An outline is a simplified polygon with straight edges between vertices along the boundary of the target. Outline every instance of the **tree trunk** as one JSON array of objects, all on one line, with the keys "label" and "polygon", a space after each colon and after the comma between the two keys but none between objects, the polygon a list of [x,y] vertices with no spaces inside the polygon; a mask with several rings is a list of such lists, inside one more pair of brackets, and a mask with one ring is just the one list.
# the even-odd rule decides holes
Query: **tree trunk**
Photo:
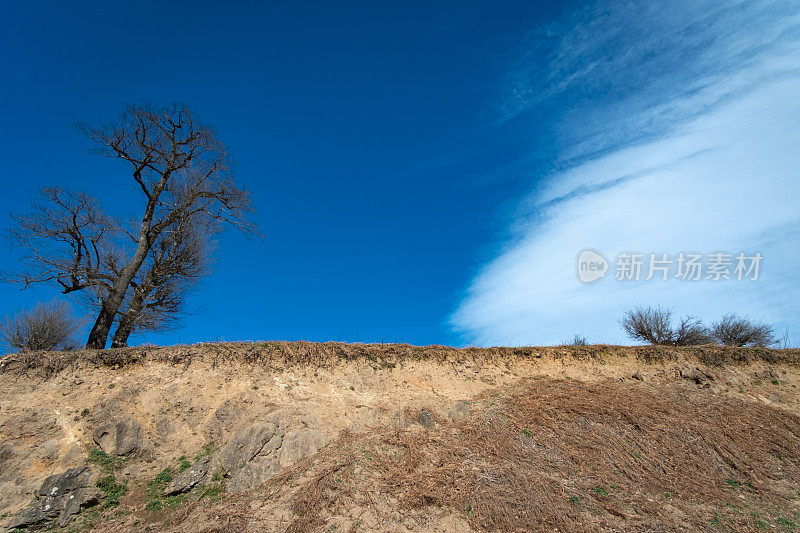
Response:
[{"label": "tree trunk", "polygon": [[104,349],[106,344],[109,332],[115,317],[122,303],[125,294],[131,281],[143,263],[150,246],[142,238],[136,253],[131,261],[125,266],[106,297],[103,301],[101,310],[88,338],[86,348],[95,349]]},{"label": "tree trunk", "polygon": [[139,238],[136,251],[133,257],[120,273],[119,277],[115,280],[108,294],[102,303],[101,310],[88,338],[86,348],[95,349],[104,349],[106,344],[109,332],[130,283],[142,265],[152,245],[150,233],[154,212],[160,195],[166,185],[171,172],[169,170],[164,173],[148,199],[139,234]]},{"label": "tree trunk", "polygon": [[116,331],[113,337],[111,347],[114,348],[127,347],[127,340],[131,333],[135,324],[136,319],[142,311],[144,300],[144,292],[136,290],[127,311],[122,316],[120,320]]}]

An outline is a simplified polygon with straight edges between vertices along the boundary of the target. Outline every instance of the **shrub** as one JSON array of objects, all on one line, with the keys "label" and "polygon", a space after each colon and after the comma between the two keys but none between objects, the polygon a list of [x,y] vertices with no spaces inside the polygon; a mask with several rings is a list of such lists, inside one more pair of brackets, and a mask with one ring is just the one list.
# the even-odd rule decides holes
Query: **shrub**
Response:
[{"label": "shrub", "polygon": [[660,345],[671,344],[673,336],[671,325],[671,320],[672,314],[671,310],[659,307],[655,308],[651,307],[638,307],[633,310],[627,311],[623,317],[621,324],[622,328],[630,338],[647,342],[651,344]]},{"label": "shrub", "polygon": [[38,304],[31,309],[22,311],[11,318],[7,317],[0,324],[0,338],[11,347],[20,351],[53,350],[73,350],[77,345],[72,336],[81,324],[72,315],[68,303],[55,301],[43,304]]},{"label": "shrub", "polygon": [[714,340],[708,329],[703,325],[701,320],[691,316],[681,319],[679,327],[674,331],[672,343],[677,346],[687,346],[709,344],[714,343]]},{"label": "shrub", "polygon": [[726,315],[718,322],[713,325],[711,332],[715,340],[724,345],[735,346],[741,347],[746,346],[765,347],[776,343],[772,326],[762,323],[757,323],[748,317],[740,317],[735,314],[731,313]]},{"label": "shrub", "polygon": [[656,345],[668,345],[683,346],[707,344],[713,342],[713,338],[706,327],[696,317],[690,316],[681,319],[677,328],[672,327],[672,311],[666,308],[658,307],[638,307],[626,312],[621,321],[622,328],[630,338],[647,342]]},{"label": "shrub", "polygon": [[572,340],[571,345],[578,346],[584,346],[588,345],[587,339],[583,336],[579,334],[575,334]]},{"label": "shrub", "polygon": [[96,486],[106,495],[102,505],[106,508],[114,507],[119,504],[121,497],[127,492],[127,486],[123,483],[118,483],[113,475],[108,475],[97,480]]}]

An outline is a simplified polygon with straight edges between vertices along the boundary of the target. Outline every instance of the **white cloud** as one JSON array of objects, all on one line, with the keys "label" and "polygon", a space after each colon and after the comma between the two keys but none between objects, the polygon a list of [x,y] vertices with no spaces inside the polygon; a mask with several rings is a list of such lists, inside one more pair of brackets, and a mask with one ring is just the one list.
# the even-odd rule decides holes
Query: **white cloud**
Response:
[{"label": "white cloud", "polygon": [[[796,281],[800,248],[795,244],[800,233],[800,55],[797,11],[777,2],[703,3],[703,10],[688,2],[684,13],[678,5],[664,20],[641,20],[642,11],[619,3],[598,22],[579,23],[567,34],[549,69],[549,82],[558,89],[540,97],[541,86],[516,91],[530,101],[515,100],[514,113],[558,97],[569,97],[576,83],[580,94],[590,84],[600,89],[627,80],[640,89],[611,102],[599,95],[579,114],[588,118],[584,126],[573,113],[564,117],[563,159],[577,164],[548,178],[523,202],[514,227],[517,236],[473,281],[451,321],[468,340],[479,344],[546,344],[563,342],[579,331],[595,342],[624,342],[617,323],[622,311],[637,304],[662,304],[712,320],[729,311],[740,311],[772,322],[781,330],[788,323],[800,334],[800,285]],[[620,251],[661,252],[699,251],[760,252],[765,256],[761,279],[755,282],[619,282],[609,278],[588,286],[580,283],[575,274],[575,258],[586,246],[599,250],[611,259]],[[608,39],[622,39],[629,46],[625,54]],[[658,71],[659,60],[664,67],[689,71]],[[620,58],[607,58],[609,49],[621,54]],[[676,36],[689,38],[689,43],[676,43]]]}]

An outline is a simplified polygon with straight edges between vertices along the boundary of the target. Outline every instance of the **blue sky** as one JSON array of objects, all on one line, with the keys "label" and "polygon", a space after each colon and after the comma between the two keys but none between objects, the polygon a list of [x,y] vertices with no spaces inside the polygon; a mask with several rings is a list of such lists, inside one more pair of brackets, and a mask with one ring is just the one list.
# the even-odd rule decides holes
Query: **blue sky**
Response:
[{"label": "blue sky", "polygon": [[[399,341],[421,344],[534,344],[563,342],[579,331],[595,342],[622,342],[617,318],[627,306],[655,302],[711,319],[734,309],[785,327],[798,324],[797,286],[800,119],[800,15],[795,2],[687,2],[625,2],[365,3],[217,3],[57,4],[6,5],[0,27],[5,81],[0,90],[5,107],[0,135],[4,212],[23,212],[36,188],[53,184],[94,193],[114,215],[136,214],[138,196],[124,169],[90,154],[72,124],[109,122],[128,102],[185,103],[215,127],[237,163],[238,181],[252,191],[263,242],[229,232],[221,239],[213,274],[202,282],[189,302],[192,313],[176,331],[134,339],[158,343],[251,339]],[[606,278],[593,285],[580,284],[575,274],[575,256],[589,246],[612,258],[617,252],[760,251],[765,257],[761,279],[751,283],[625,283]],[[49,286],[25,291],[3,284],[1,315],[59,295]],[[12,270],[16,257],[10,248],[0,266]]]}]

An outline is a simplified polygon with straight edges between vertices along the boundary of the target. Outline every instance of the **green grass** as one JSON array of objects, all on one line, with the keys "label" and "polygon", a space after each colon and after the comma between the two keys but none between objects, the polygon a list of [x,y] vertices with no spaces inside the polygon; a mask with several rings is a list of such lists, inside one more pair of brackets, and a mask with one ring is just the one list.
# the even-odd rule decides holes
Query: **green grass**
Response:
[{"label": "green grass", "polygon": [[114,467],[117,461],[118,460],[98,448],[92,448],[88,454],[88,462],[94,464],[105,472],[110,472]]},{"label": "green grass", "polygon": [[594,495],[604,496],[608,495],[607,491],[602,487],[597,486],[599,487],[594,487],[591,491]]},{"label": "green grass", "polygon": [[733,488],[738,490],[739,486],[740,488],[740,483],[736,480],[731,478],[727,478],[723,481],[725,481],[725,483]]},{"label": "green grass", "polygon": [[776,523],[777,523],[789,529],[796,529],[798,525],[794,522],[786,518],[780,517],[776,519]]},{"label": "green grass", "polygon": [[121,497],[126,493],[127,489],[126,484],[117,482],[114,475],[110,474],[101,478],[97,481],[96,485],[105,495],[103,503],[103,508],[109,508],[117,506],[120,502]]},{"label": "green grass", "polygon": [[185,456],[181,456],[179,459],[179,472],[183,472],[191,468],[192,464],[191,462],[187,460]]}]

